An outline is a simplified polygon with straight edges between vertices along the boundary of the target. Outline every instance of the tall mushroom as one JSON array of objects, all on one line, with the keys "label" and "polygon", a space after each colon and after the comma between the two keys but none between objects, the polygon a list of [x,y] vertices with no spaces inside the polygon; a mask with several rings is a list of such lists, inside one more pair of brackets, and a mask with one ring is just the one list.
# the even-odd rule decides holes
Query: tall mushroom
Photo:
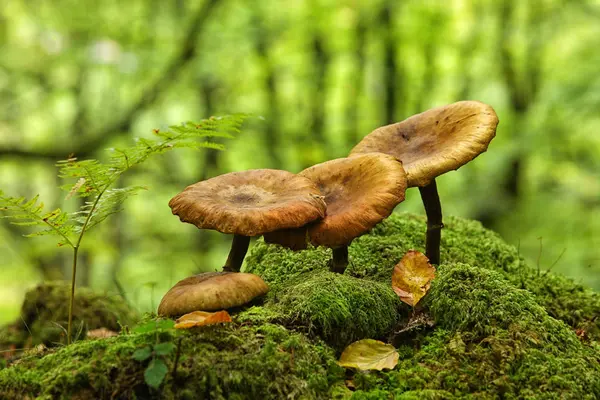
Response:
[{"label": "tall mushroom", "polygon": [[426,254],[432,264],[439,264],[440,260],[439,252],[442,224],[442,212],[435,180],[436,177],[451,170],[455,170],[487,150],[488,145],[495,135],[498,122],[497,115],[491,106],[477,101],[462,101],[445,106],[435,108],[413,116],[401,122],[381,127],[375,130],[362,139],[350,152],[350,156],[373,152],[379,152],[392,155],[402,161],[408,180],[408,187],[419,187],[420,192],[427,216]]},{"label": "tall mushroom", "polygon": [[169,202],[173,214],[178,215],[181,221],[193,224],[201,229],[211,229],[235,235],[227,261],[223,267],[223,271],[239,272],[249,245],[250,237],[281,229],[298,228],[325,215],[326,205],[318,188],[311,180],[283,170],[258,169],[224,174],[189,186]]},{"label": "tall mushroom", "polygon": [[404,200],[404,193],[407,186],[405,173],[401,163],[394,157],[379,153],[372,153],[355,157],[336,159],[312,166],[299,173],[316,183],[321,192],[325,197],[327,212],[325,218],[298,229],[289,231],[282,238],[271,235],[265,236],[266,242],[283,244],[290,248],[290,240],[295,248],[302,248],[302,241],[308,240],[315,245],[321,245],[332,248],[333,254],[331,270],[343,274],[348,263],[348,247],[353,239],[365,233],[391,214],[396,205]]}]

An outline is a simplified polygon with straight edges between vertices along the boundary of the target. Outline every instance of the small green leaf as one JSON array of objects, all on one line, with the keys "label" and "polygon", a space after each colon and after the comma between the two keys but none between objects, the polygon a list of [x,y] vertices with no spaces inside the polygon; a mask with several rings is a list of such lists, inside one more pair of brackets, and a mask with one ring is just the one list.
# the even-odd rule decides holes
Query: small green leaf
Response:
[{"label": "small green leaf", "polygon": [[163,319],[155,322],[156,329],[161,330],[167,330],[174,329],[175,321],[170,319]]},{"label": "small green leaf", "polygon": [[149,322],[135,327],[131,330],[135,333],[147,333],[156,330],[156,324],[153,320]]},{"label": "small green leaf", "polygon": [[164,379],[168,371],[167,367],[163,360],[158,358],[152,360],[145,371],[144,376],[145,381],[147,385],[153,388],[158,388]]},{"label": "small green leaf", "polygon": [[175,322],[169,319],[163,319],[156,321],[150,321],[144,324],[140,325],[136,327],[131,330],[135,333],[145,333],[164,330],[169,330],[174,328]]},{"label": "small green leaf", "polygon": [[136,350],[133,354],[132,358],[138,361],[143,361],[149,358],[152,354],[152,350],[150,346],[146,346],[144,347]]},{"label": "small green leaf", "polygon": [[166,343],[161,343],[154,345],[154,351],[156,355],[163,356],[171,354],[175,348],[176,347],[174,343],[170,342],[164,342]]}]

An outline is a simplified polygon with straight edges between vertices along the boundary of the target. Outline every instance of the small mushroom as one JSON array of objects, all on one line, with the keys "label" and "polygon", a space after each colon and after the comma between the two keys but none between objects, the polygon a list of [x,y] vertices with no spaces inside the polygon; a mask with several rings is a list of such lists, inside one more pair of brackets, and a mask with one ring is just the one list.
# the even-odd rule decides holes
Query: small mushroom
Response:
[{"label": "small mushroom", "polygon": [[214,311],[227,309],[243,305],[257,297],[266,294],[269,289],[267,285],[259,276],[247,273],[217,272],[208,272],[183,279],[170,289],[162,299],[158,309],[158,314],[162,316],[177,316],[196,311]]},{"label": "small mushroom", "polygon": [[350,151],[350,156],[373,152],[380,152],[392,155],[402,161],[408,180],[408,187],[419,187],[428,220],[427,225],[426,254],[432,264],[439,264],[440,260],[439,252],[442,224],[442,212],[435,180],[436,177],[451,170],[455,170],[487,150],[488,145],[495,135],[498,122],[497,115],[491,106],[477,101],[463,101],[432,109],[413,116],[401,122],[381,127],[368,134]]},{"label": "small mushroom", "polygon": [[326,207],[323,197],[314,183],[308,179],[283,170],[258,169],[225,174],[189,186],[169,202],[173,214],[178,215],[181,221],[193,224],[202,229],[212,229],[225,233],[234,234],[232,246],[226,263],[222,270],[226,271],[239,272],[249,245],[250,237],[260,235],[282,229],[297,228],[324,216]]},{"label": "small mushroom", "polygon": [[325,198],[327,209],[325,218],[298,229],[285,232],[282,238],[269,238],[271,243],[277,243],[290,247],[290,242],[298,248],[308,240],[315,245],[321,245],[332,248],[333,254],[330,270],[343,274],[348,263],[348,247],[353,239],[365,233],[391,214],[396,205],[403,201],[406,187],[406,176],[401,163],[395,157],[379,153],[372,153],[355,157],[336,159],[312,166],[298,174],[314,181]]}]

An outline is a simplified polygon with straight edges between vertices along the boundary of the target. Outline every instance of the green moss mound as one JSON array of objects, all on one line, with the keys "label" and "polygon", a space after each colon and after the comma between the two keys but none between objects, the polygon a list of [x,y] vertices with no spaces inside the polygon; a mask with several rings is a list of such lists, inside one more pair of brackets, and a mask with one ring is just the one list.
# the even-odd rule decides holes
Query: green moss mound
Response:
[{"label": "green moss mound", "polygon": [[321,344],[310,341],[304,336],[276,325],[247,326],[235,323],[180,332],[173,329],[161,332],[158,337],[161,342],[179,343],[180,355],[175,376],[172,372],[176,357],[176,351],[166,361],[170,371],[158,390],[150,389],[144,382],[144,371],[149,361],[138,362],[132,358],[134,350],[156,342],[156,333],[123,335],[113,338],[81,342],[62,348],[42,358],[32,357],[0,372],[0,389],[6,399],[20,399],[29,396],[45,399],[144,399],[153,398],[176,399],[236,399],[327,398],[331,387],[343,377],[343,369],[337,366],[331,350]]},{"label": "green moss mound", "polygon": [[[551,274],[541,274],[527,266],[514,247],[505,243],[498,234],[482,227],[479,222],[453,217],[445,217],[445,227],[442,232],[441,259],[444,264],[463,263],[499,272],[503,278],[517,287],[529,290],[534,296],[536,302],[552,316],[565,322],[575,329],[582,329],[592,338],[600,340],[600,295],[564,277]],[[351,263],[345,274],[360,278],[388,283],[394,266],[408,250],[413,249],[424,252],[426,223],[423,217],[404,213],[394,214],[378,225],[369,234],[355,239],[349,249]],[[305,272],[315,270],[326,270],[331,254],[329,249],[319,248],[296,252],[258,242],[251,251],[244,270],[259,275],[272,286],[277,287]]]},{"label": "green moss mound", "polygon": [[[424,219],[409,215],[395,215],[352,244],[350,251],[352,262],[344,276],[327,271],[330,250],[320,248],[294,253],[275,246],[256,245],[245,269],[260,275],[272,286],[262,305],[237,310],[232,324],[205,327],[183,332],[169,330],[158,333],[123,334],[115,338],[80,342],[54,350],[45,356],[32,354],[0,372],[0,393],[7,398],[38,397],[42,399],[164,398],[169,399],[315,398],[356,399],[600,399],[599,296],[565,278],[549,274],[541,276],[525,265],[516,250],[476,223],[448,217],[443,235],[442,260],[430,290],[415,311],[401,303],[390,287],[391,269],[408,249],[423,250]],[[345,344],[366,337],[391,341],[400,353],[400,363],[391,371],[363,373],[341,370],[334,361]],[[180,343],[177,374],[172,374],[176,356],[168,356],[169,373],[158,390],[147,387],[143,377],[148,363],[133,360],[134,350],[157,341]]]},{"label": "green moss mound", "polygon": [[360,279],[327,271],[314,271],[297,277],[272,294],[265,307],[279,313],[278,320],[287,326],[303,330],[320,337],[336,349],[341,349],[354,341],[366,338],[381,338],[388,334],[402,315],[408,314],[409,308],[401,302],[389,285]]},{"label": "green moss mound", "polygon": [[570,327],[548,315],[529,292],[518,289],[504,280],[501,274],[462,264],[441,266],[428,297],[427,305],[436,322],[436,330],[422,341],[419,348],[405,349],[409,355],[392,372],[372,374],[359,374],[355,379],[358,389],[357,398],[369,398],[376,395],[387,398],[411,391],[422,398],[444,398],[445,394],[461,397],[519,399],[525,398],[596,399],[600,397],[600,353],[591,347],[582,344]]},{"label": "green moss mound", "polygon": [[[0,349],[32,347],[41,344],[52,346],[65,342],[68,317],[70,287],[69,283],[57,281],[40,284],[26,293],[19,318],[13,323],[0,329]],[[120,331],[120,326],[134,323],[138,317],[137,313],[125,303],[120,296],[99,293],[89,288],[82,287],[76,290],[73,313],[73,329],[79,338],[84,338],[88,330],[104,327],[113,331]]]}]

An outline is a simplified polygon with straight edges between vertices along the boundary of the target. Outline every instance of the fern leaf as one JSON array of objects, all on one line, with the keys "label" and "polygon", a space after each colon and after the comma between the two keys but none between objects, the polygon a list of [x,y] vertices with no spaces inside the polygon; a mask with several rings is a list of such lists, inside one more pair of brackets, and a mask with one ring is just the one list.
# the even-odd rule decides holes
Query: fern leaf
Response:
[{"label": "fern leaf", "polygon": [[24,236],[30,237],[34,236],[57,235],[61,237],[59,245],[67,244],[73,246],[70,237],[74,232],[75,227],[67,214],[58,209],[45,214],[43,203],[38,202],[39,196],[37,195],[28,201],[22,197],[12,197],[6,196],[0,190],[0,211],[5,212],[0,218],[10,219],[12,224],[23,226],[34,226],[42,229]]},{"label": "fern leaf", "polygon": [[[113,149],[109,159],[104,164],[97,160],[78,160],[74,157],[58,162],[59,176],[68,183],[60,187],[67,192],[67,199],[75,196],[89,199],[78,212],[67,214],[58,209],[45,214],[43,203],[38,203],[38,195],[31,199],[6,197],[0,191],[0,211],[5,211],[8,215],[3,218],[11,218],[15,224],[44,228],[27,236],[37,236],[55,234],[62,237],[60,244],[68,244],[74,247],[78,247],[85,232],[120,210],[122,203],[130,196],[136,193],[143,188],[138,186],[116,189],[110,188],[124,172],[153,156],[175,148],[208,148],[218,150],[225,149],[222,144],[206,140],[212,138],[231,138],[240,131],[242,123],[247,119],[247,115],[237,114],[221,117],[213,117],[197,122],[187,122],[180,125],[171,126],[165,131],[155,130],[156,139],[139,138],[130,148]],[[76,241],[69,240],[73,234],[79,235]]]},{"label": "fern leaf", "polygon": [[59,176],[70,182],[61,188],[69,193],[81,197],[99,196],[117,180],[120,175],[154,155],[160,154],[175,148],[189,148],[194,149],[205,148],[224,150],[223,144],[207,141],[206,138],[233,138],[235,133],[239,133],[242,125],[248,116],[244,114],[235,114],[222,117],[213,117],[197,122],[187,122],[180,125],[171,126],[165,131],[155,130],[154,132],[158,139],[138,138],[134,146],[128,148],[110,149],[112,154],[106,163],[101,163],[96,160],[89,160],[79,161],[75,158],[58,162]]},{"label": "fern leaf", "polygon": [[[82,228],[87,231],[100,223],[113,214],[121,211],[121,206],[125,200],[131,196],[136,194],[141,190],[147,189],[141,186],[130,186],[132,187],[110,189],[105,191],[100,200],[96,203],[88,201],[85,204],[79,211],[71,214],[72,219],[77,221],[76,233],[81,233]],[[89,221],[87,221],[90,214]]]}]

